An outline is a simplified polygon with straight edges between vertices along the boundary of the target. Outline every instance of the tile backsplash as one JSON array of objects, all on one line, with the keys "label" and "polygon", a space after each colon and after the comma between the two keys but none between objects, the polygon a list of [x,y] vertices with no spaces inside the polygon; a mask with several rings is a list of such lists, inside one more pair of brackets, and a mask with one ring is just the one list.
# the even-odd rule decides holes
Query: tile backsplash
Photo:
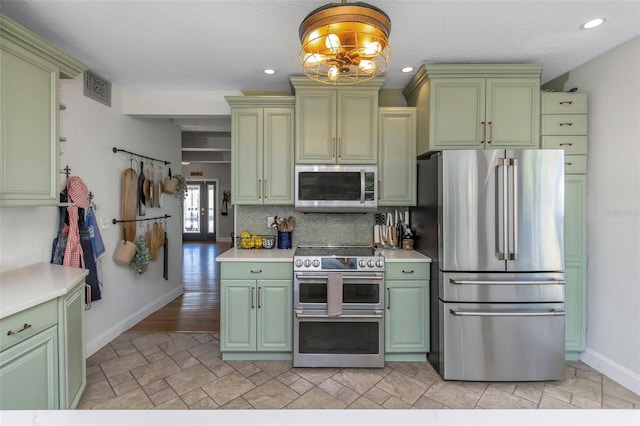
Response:
[{"label": "tile backsplash", "polygon": [[[254,206],[236,205],[236,230],[238,234],[245,230],[253,234],[270,235],[275,235],[277,231],[266,227],[267,216],[290,217],[295,218],[296,222],[295,228],[292,234],[293,248],[299,244],[311,243],[328,244],[373,244],[373,227],[375,223],[375,213],[305,213],[297,211],[291,206]],[[384,213],[395,210],[392,208],[379,208],[377,212]],[[398,207],[398,211],[404,211],[407,207]]]}]

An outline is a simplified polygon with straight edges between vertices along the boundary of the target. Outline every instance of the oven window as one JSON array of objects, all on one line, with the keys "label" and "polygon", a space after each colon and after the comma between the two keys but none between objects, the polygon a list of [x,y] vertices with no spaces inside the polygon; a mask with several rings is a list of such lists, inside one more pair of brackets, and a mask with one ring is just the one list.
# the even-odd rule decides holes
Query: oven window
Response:
[{"label": "oven window", "polygon": [[337,321],[319,322],[301,321],[299,324],[299,353],[322,354],[379,354],[379,332],[378,327],[383,326],[378,322],[345,322]]},{"label": "oven window", "polygon": [[[379,293],[380,286],[378,283],[374,284],[345,284],[343,286],[343,303],[362,303],[379,304]],[[327,288],[326,283],[300,283],[299,287],[300,291],[300,303],[327,303]]]}]

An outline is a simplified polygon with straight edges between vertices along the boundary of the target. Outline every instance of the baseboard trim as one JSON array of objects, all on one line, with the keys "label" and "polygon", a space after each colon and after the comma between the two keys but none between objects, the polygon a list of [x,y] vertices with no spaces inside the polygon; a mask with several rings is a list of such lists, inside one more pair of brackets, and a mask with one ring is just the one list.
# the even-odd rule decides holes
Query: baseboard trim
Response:
[{"label": "baseboard trim", "polygon": [[137,311],[133,314],[114,324],[100,334],[90,339],[87,339],[86,346],[86,354],[87,358],[95,353],[122,333],[130,328],[152,313],[161,308],[184,293],[184,288],[180,286]]},{"label": "baseboard trim", "polygon": [[616,382],[637,394],[640,395],[640,375],[613,361],[599,353],[587,348],[586,351],[580,354],[579,359],[586,364],[602,373]]}]

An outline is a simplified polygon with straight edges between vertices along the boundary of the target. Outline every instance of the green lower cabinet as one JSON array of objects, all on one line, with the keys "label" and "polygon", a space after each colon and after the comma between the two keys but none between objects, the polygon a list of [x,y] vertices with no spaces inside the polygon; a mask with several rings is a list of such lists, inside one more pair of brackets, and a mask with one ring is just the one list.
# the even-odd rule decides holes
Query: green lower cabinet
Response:
[{"label": "green lower cabinet", "polygon": [[289,358],[292,348],[292,280],[221,280],[221,326],[220,347],[223,354],[223,359],[283,359],[283,353],[289,353]]},{"label": "green lower cabinet", "polygon": [[59,299],[59,308],[60,358],[60,408],[65,409],[72,409],[76,407],[86,387],[86,364],[85,327],[85,284],[81,283],[65,296]]},{"label": "green lower cabinet", "polygon": [[565,349],[567,352],[567,358],[577,358],[577,353],[573,356],[571,352],[581,352],[585,350],[586,336],[586,288],[584,284],[586,281],[586,269],[584,265],[578,264],[572,265],[568,263],[565,267]]},{"label": "green lower cabinet", "polygon": [[0,409],[23,409],[34,410],[59,408],[58,378],[58,335],[57,326],[53,326],[23,341],[0,353]]},{"label": "green lower cabinet", "polygon": [[396,262],[387,264],[387,272],[385,310],[385,360],[390,361],[426,361],[426,354],[429,350],[429,263],[423,262]]}]

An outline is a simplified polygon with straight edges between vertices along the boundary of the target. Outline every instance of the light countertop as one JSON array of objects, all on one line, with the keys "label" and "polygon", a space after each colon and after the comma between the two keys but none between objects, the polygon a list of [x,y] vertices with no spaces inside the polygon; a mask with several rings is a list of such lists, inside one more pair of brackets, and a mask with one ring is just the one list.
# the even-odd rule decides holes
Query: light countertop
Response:
[{"label": "light countertop", "polygon": [[242,249],[235,247],[233,247],[216,257],[216,261],[223,262],[292,262],[295,249]]},{"label": "light countertop", "polygon": [[4,318],[50,300],[64,295],[71,290],[88,275],[88,270],[46,263],[39,263],[0,273],[0,318]]},{"label": "light countertop", "polygon": [[[295,249],[242,249],[234,247],[217,256],[215,261],[224,262],[291,262],[295,253]],[[377,249],[376,252],[384,256],[386,262],[431,262],[430,258],[414,250],[392,249]]]}]

